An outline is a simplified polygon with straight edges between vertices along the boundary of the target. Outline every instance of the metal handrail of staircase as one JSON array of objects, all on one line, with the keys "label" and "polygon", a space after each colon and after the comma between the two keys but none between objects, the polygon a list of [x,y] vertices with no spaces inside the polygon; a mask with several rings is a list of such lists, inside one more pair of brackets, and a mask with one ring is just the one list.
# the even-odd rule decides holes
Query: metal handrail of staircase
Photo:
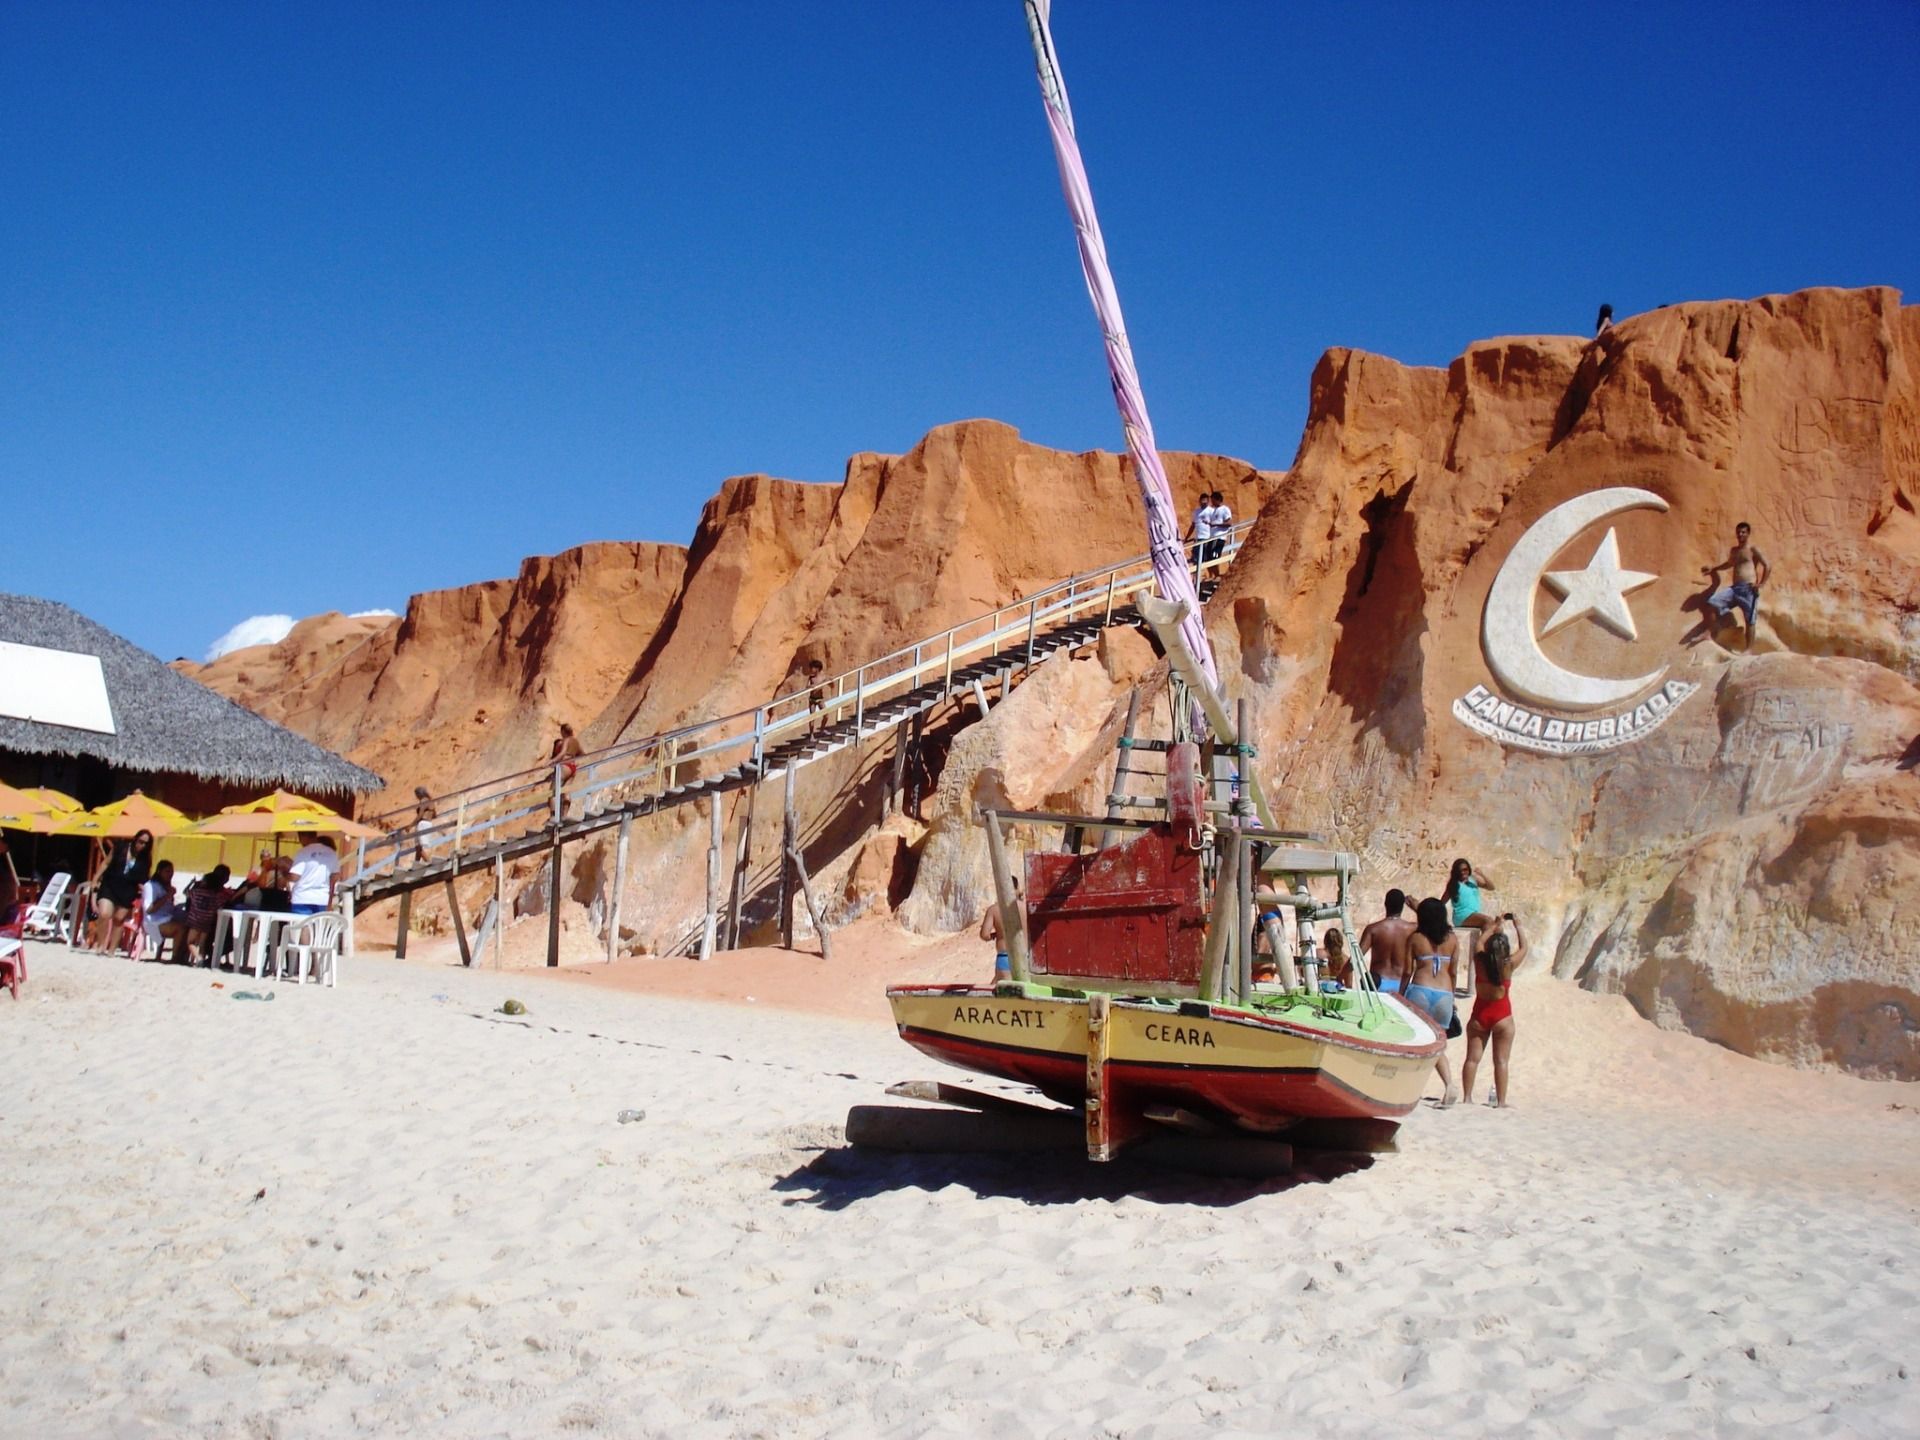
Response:
[{"label": "metal handrail of staircase", "polygon": [[[389,833],[359,843],[349,885],[398,872],[410,864],[437,865],[473,849],[489,850],[497,841],[600,813],[612,815],[649,801],[657,808],[689,784],[736,766],[762,779],[866,737],[871,711],[939,682],[930,704],[952,697],[978,676],[955,677],[989,661],[986,672],[1007,671],[1009,679],[1034,667],[1038,644],[1057,628],[1098,617],[1101,628],[1154,581],[1149,557],[1141,554],[1073,576],[762,705],[585,753],[566,763],[547,762],[435,796],[436,819],[416,826],[411,804],[366,819]],[[1234,525],[1221,555],[1199,562],[1201,577],[1225,570],[1254,521]],[[812,754],[780,754],[823,729],[827,732]],[[834,734],[850,718],[851,730]]]}]

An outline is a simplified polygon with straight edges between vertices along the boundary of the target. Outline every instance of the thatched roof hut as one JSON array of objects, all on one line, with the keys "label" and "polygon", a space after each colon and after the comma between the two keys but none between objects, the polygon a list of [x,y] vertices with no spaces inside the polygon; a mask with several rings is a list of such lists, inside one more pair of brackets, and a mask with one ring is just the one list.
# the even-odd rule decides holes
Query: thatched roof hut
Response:
[{"label": "thatched roof hut", "polygon": [[114,771],[189,776],[212,785],[260,792],[279,787],[321,797],[341,797],[383,788],[381,777],[258,715],[179,674],[153,656],[61,603],[0,593],[0,641],[99,658],[114,728],[112,734],[0,714],[0,759],[10,755],[96,761]]}]

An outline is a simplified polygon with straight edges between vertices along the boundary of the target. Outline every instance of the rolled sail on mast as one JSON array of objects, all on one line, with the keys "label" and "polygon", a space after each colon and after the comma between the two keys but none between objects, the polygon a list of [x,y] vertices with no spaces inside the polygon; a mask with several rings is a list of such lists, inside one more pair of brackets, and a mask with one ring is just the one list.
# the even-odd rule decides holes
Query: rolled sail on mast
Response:
[{"label": "rolled sail on mast", "polygon": [[1060,73],[1048,21],[1050,0],[1024,0],[1042,94],[1066,203],[1075,229],[1086,283],[1102,331],[1115,401],[1145,508],[1151,561],[1159,596],[1188,606],[1180,628],[1211,685],[1218,686],[1218,676],[1195,585],[1181,544],[1178,514],[1156,442],[1110,269],[1088,178],[1077,142],[1064,81]]}]

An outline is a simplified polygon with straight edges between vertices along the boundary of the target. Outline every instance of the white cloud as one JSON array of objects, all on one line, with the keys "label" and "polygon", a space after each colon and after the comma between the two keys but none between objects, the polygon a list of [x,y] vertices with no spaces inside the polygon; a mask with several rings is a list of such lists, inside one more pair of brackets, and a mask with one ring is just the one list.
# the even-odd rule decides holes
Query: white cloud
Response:
[{"label": "white cloud", "polygon": [[295,624],[293,617],[283,614],[254,616],[239,622],[213,643],[203,658],[209,663],[235,650],[251,646],[274,644],[285,638]]},{"label": "white cloud", "polygon": [[370,618],[374,617],[391,618],[398,618],[398,612],[385,608],[377,608],[355,612],[351,612],[349,618]]}]

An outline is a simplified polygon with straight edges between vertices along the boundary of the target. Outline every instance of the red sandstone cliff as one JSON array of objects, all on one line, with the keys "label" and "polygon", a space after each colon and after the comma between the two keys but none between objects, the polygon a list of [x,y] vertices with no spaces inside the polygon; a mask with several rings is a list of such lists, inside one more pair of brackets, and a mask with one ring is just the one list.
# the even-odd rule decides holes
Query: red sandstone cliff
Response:
[{"label": "red sandstone cliff", "polygon": [[588,725],[626,679],[634,659],[649,646],[680,585],[687,553],[678,547],[637,542],[600,542],[523,562],[518,577],[414,595],[400,620],[385,620],[357,635],[343,634],[335,616],[302,622],[277,646],[248,648],[189,674],[341,754],[361,757],[390,782],[388,791],[361,807],[367,814],[402,804],[417,783],[439,792],[536,763],[545,758],[559,722]]},{"label": "red sandstone cliff", "polygon": [[[1758,1055],[1920,1076],[1920,952],[1894,911],[1920,884],[1920,313],[1878,288],[1675,306],[1630,319],[1599,341],[1530,336],[1481,342],[1444,371],[1334,350],[1315,368],[1310,418],[1293,469],[1283,478],[1210,457],[1168,456],[1183,507],[1201,487],[1226,489],[1237,514],[1262,517],[1208,616],[1230,692],[1255,701],[1265,767],[1283,822],[1330,830],[1365,858],[1369,888],[1437,892],[1451,856],[1466,853],[1498,879],[1500,903],[1527,916],[1542,964],[1591,987],[1624,991],[1646,1015]],[[470,779],[539,757],[556,716],[591,717],[590,741],[637,734],[755,704],[809,655],[838,670],[1071,572],[1140,550],[1138,504],[1117,457],[1048,452],[987,421],[938,428],[905,457],[855,456],[840,486],[732,479],[708,506],[689,552],[632,546],[628,619],[595,629],[604,594],[594,560],[544,589],[529,578],[416,598],[405,622],[351,647],[290,655],[287,693],[276,693],[254,654],[239,664],[257,706],[406,784]],[[1655,493],[1668,508],[1626,510],[1574,535],[1544,569],[1579,571],[1611,528],[1625,567],[1657,576],[1630,595],[1631,641],[1582,618],[1538,640],[1543,657],[1570,671],[1610,678],[1664,671],[1695,691],[1635,742],[1595,754],[1541,755],[1487,738],[1455,716],[1455,701],[1493,680],[1483,642],[1488,591],[1520,538],[1563,501],[1622,485]],[[1092,798],[1099,790],[1117,697],[1153,664],[1136,639],[1116,636],[1097,660],[1056,657],[1044,683],[957,739],[929,834],[883,832],[887,855],[914,847],[920,874],[902,915],[932,929],[977,916],[986,894],[965,817],[981,793]],[[649,821],[625,916],[643,942],[678,933],[699,884],[694,816]],[[847,752],[804,771],[802,808],[824,826],[815,851],[863,874],[879,848],[854,845],[876,819],[873,752]],[[1719,560],[1741,518],[1775,565],[1751,648],[1700,632],[1701,565]],[[568,892],[584,905],[605,894],[604,856],[577,863]],[[1556,602],[1536,586],[1536,634]],[[1073,724],[1045,709],[1072,700]]]},{"label": "red sandstone cliff", "polygon": [[[1551,337],[1479,343],[1444,372],[1333,351],[1314,373],[1312,413],[1296,464],[1209,613],[1219,643],[1244,650],[1234,686],[1258,698],[1268,765],[1290,822],[1331,827],[1369,856],[1369,883],[1437,893],[1451,855],[1466,854],[1501,882],[1500,903],[1528,914],[1560,974],[1628,995],[1645,1014],[1759,1055],[1837,1062],[1866,1073],[1920,1076],[1920,946],[1895,915],[1895,897],[1920,885],[1920,533],[1920,310],[1879,288],[1675,306],[1630,319],[1596,344]],[[1632,677],[1661,667],[1698,690],[1643,739],[1597,755],[1541,756],[1480,736],[1454,716],[1454,700],[1491,679],[1482,637],[1488,588],[1521,534],[1561,501],[1615,485],[1652,490],[1671,508],[1622,512],[1576,536],[1552,568],[1580,569],[1611,525],[1627,568],[1659,576],[1629,597],[1639,636],[1630,642],[1584,619],[1539,642],[1550,660],[1582,673]],[[1715,640],[1701,632],[1702,565],[1721,560],[1741,519],[1774,566],[1750,653],[1734,626]],[[1555,602],[1540,590],[1536,625]]]}]

